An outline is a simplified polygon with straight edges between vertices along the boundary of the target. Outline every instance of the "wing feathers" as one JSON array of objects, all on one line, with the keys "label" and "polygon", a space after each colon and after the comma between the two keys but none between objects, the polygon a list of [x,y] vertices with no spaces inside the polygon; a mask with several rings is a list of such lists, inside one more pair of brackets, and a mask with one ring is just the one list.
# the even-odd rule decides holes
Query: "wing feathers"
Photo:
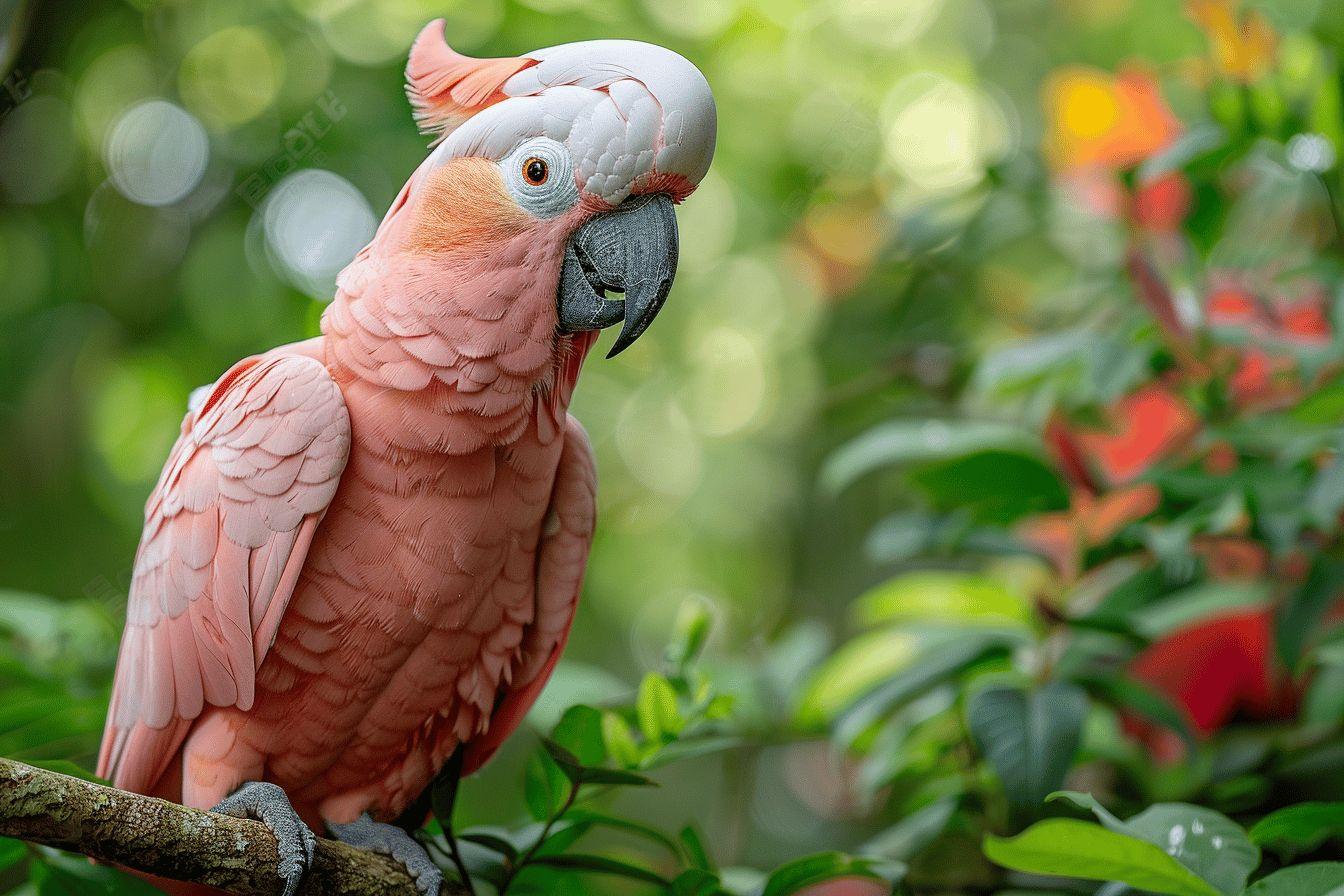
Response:
[{"label": "wing feathers", "polygon": [[350,449],[349,419],[339,390],[321,363],[304,355],[246,359],[224,375],[186,421],[158,484],[146,505],[146,521],[136,563],[99,772],[127,790],[148,791],[169,765],[188,729],[205,705],[252,707],[257,670],[269,649],[304,562],[313,534],[339,483]]}]

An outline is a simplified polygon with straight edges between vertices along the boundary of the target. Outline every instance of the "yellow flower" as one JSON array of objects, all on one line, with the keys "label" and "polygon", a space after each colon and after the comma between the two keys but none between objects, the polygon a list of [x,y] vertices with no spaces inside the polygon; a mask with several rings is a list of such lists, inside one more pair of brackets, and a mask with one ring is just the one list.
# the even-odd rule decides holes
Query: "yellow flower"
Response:
[{"label": "yellow flower", "polygon": [[1205,32],[1210,42],[1214,69],[1217,73],[1245,83],[1254,82],[1268,72],[1273,63],[1278,41],[1277,36],[1263,14],[1256,10],[1249,10],[1239,15],[1237,0],[1188,0],[1187,9],[1190,16]]},{"label": "yellow flower", "polygon": [[1046,151],[1056,167],[1065,170],[1088,167],[1120,168],[1136,164],[1168,145],[1180,131],[1180,125],[1162,98],[1157,82],[1147,71],[1130,66],[1116,74],[1081,66],[1070,66],[1059,69],[1048,81],[1044,90],[1047,120]]}]

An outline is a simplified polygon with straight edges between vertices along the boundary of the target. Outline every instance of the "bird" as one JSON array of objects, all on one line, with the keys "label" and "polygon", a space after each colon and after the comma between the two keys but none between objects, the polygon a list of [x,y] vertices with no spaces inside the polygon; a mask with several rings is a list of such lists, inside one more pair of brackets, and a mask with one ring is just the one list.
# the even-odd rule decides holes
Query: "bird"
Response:
[{"label": "bird", "polygon": [[395,822],[451,760],[471,774],[515,731],[551,675],[570,633],[595,525],[595,470],[591,442],[568,410],[582,363],[604,329],[621,325],[608,356],[623,351],[643,334],[668,298],[680,254],[675,209],[704,179],[714,154],[718,117],[707,78],[681,54],[645,42],[606,39],[564,44],[513,57],[471,58],[449,47],[442,18],[424,27],[409,53],[406,91],[431,150],[398,194],[370,241],[340,274],[317,336],[241,360],[192,396],[179,436],[147,502],[97,771],[119,788],[264,821],[277,836],[286,896],[294,895],[313,856],[315,830],[400,860],[426,895],[438,891],[442,875],[420,845]]}]

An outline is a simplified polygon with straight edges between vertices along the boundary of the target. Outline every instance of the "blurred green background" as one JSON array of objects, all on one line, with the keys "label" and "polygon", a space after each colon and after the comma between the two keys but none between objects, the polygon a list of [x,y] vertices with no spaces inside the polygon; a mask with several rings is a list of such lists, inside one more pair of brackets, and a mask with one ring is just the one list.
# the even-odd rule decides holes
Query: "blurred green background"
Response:
[{"label": "blurred green background", "polygon": [[[1110,528],[1066,563],[1049,537],[1018,528],[1015,553],[1005,531],[1028,514],[1087,513],[1130,473],[1077,482],[1047,423],[1061,410],[1094,429],[1145,382],[1169,384],[1193,352],[1170,335],[1209,323],[1219,288],[1255,292],[1261,279],[1312,301],[1303,350],[1264,359],[1278,373],[1291,353],[1290,403],[1313,393],[1341,355],[1334,331],[1337,273],[1340,0],[1253,3],[1159,0],[269,0],[0,0],[0,331],[0,622],[16,633],[12,675],[52,675],[64,691],[0,724],[0,754],[88,761],[96,742],[144,502],[176,434],[189,394],[243,356],[314,334],[335,278],[426,152],[401,89],[406,49],[424,22],[443,15],[450,44],[469,55],[513,55],[564,41],[623,36],[665,44],[693,60],[711,81],[720,109],[719,149],[709,177],[679,212],[683,256],[673,296],[650,334],[614,361],[590,360],[573,405],[598,451],[600,525],[570,649],[534,720],[546,729],[568,704],[618,699],[660,656],[683,601],[697,598],[716,619],[707,662],[725,689],[742,691],[757,749],[678,764],[656,796],[624,796],[632,813],[673,826],[695,818],[727,862],[768,865],[826,845],[848,847],[882,820],[882,801],[854,796],[854,770],[827,741],[827,713],[901,664],[895,642],[867,646],[877,659],[797,706],[812,666],[857,626],[848,608],[855,596],[905,570],[985,571],[1012,594],[1047,657],[1081,573],[1113,555]],[[514,743],[464,796],[472,818],[505,824],[523,810],[514,780],[534,742]],[[1204,561],[1197,524],[1165,504],[1161,526],[1121,545],[1166,569]],[[1334,546],[1333,504],[1317,502],[1316,523],[1252,526],[1269,555]],[[1326,436],[1269,465],[1301,476],[1285,503],[1300,505],[1309,466],[1335,450],[1336,413],[1317,411]],[[896,457],[923,462],[965,454],[982,459],[906,475],[866,475]],[[1119,784],[1105,784],[1138,799],[1205,787]],[[1005,426],[1034,443],[1022,458],[1003,448]],[[1175,412],[1218,422],[1225,402]],[[1283,406],[1244,402],[1243,425]],[[1243,389],[1268,388],[1242,358]],[[1013,827],[991,813],[972,833]],[[55,714],[65,721],[37,738],[33,726]],[[1195,499],[1162,480],[1163,501]],[[1157,452],[1131,446],[1145,475]],[[990,429],[938,428],[974,418]],[[1139,430],[1163,425],[1136,411]]]}]

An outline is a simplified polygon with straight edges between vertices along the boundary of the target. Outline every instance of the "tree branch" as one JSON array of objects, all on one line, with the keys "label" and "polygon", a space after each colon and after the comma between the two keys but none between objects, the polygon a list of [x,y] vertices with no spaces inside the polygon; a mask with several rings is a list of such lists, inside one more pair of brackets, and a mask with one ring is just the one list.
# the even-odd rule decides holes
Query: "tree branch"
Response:
[{"label": "tree branch", "polygon": [[[95,859],[174,880],[211,885],[242,896],[280,896],[284,885],[275,871],[278,858],[275,838],[263,823],[187,808],[167,801],[115,789],[0,758],[0,835],[82,853]],[[321,838],[300,892],[304,896],[419,896],[414,883],[401,866],[389,858]],[[456,896],[464,892],[458,885],[445,883],[442,896]]]}]

